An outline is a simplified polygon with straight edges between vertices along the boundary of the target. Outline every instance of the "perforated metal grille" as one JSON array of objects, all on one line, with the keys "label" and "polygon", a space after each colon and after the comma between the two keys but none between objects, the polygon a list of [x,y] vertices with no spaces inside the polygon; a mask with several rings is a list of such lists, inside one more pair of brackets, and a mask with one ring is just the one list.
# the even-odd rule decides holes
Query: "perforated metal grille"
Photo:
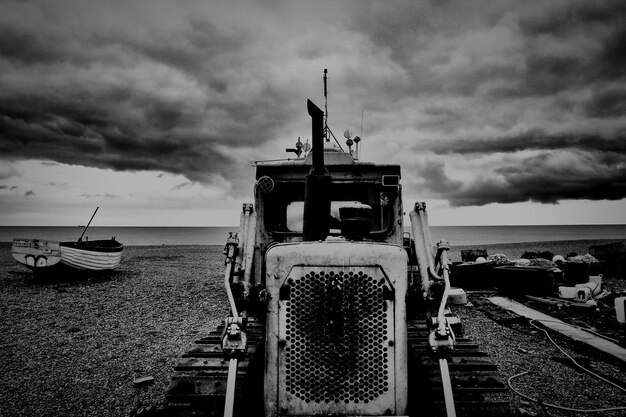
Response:
[{"label": "perforated metal grille", "polygon": [[288,297],[286,312],[286,327],[287,345],[285,349],[286,379],[286,391],[307,402],[326,403],[370,402],[389,390],[389,344],[387,336],[388,322],[393,320],[393,306],[388,306],[385,295],[391,291],[382,277],[376,278],[361,272],[317,272],[311,271],[299,279],[287,279]]}]

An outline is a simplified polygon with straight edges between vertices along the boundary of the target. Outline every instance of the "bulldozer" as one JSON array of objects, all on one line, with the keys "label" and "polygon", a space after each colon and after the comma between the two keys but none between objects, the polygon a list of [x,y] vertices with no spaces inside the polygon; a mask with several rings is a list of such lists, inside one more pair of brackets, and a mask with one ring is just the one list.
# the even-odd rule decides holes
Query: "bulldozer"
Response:
[{"label": "bulldozer", "polygon": [[446,305],[450,286],[449,245],[444,241],[432,245],[425,202],[416,202],[409,215],[411,226],[405,231],[400,165],[360,162],[357,137],[346,134],[347,151],[331,142],[326,113],[308,99],[307,108],[311,121],[312,147],[299,141],[288,151],[296,153],[296,158],[257,162],[253,203],[242,204],[239,233],[229,233],[224,251],[225,269],[223,278],[231,312],[217,329],[199,340],[178,360],[166,396],[166,405],[159,410],[158,415],[195,416],[463,416],[507,415],[509,403],[492,394],[506,391],[497,376],[496,365],[468,338],[463,336],[461,323]]}]

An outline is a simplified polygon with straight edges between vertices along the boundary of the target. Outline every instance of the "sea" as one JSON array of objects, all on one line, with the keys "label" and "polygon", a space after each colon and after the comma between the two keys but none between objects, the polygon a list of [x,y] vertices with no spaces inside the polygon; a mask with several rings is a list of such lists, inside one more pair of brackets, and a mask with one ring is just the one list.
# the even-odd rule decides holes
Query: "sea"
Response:
[{"label": "sea", "polygon": [[[526,226],[509,225],[511,226],[430,226],[433,243],[443,239],[447,241],[453,246],[460,246],[572,240],[596,240],[600,239],[617,240],[626,240],[626,225],[548,225]],[[115,238],[126,246],[194,245],[224,245],[229,232],[238,232],[238,226],[226,227],[113,227],[91,226],[85,234],[90,240]],[[85,227],[31,226],[0,226],[0,242],[12,242],[14,238],[34,238],[59,241],[73,241],[79,239]]]}]

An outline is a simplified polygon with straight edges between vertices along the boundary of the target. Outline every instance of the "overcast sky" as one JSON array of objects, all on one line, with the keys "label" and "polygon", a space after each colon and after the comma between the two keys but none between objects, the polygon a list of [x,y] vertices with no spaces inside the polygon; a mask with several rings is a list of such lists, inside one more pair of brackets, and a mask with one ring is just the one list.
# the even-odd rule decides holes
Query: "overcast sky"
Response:
[{"label": "overcast sky", "polygon": [[329,72],[329,125],[338,138],[346,128],[362,136],[362,160],[402,164],[405,209],[409,211],[414,201],[427,201],[431,225],[626,223],[626,1],[307,1],[10,1],[0,0],[0,225],[85,225],[96,206],[102,207],[93,225],[237,225],[242,202],[252,202],[254,170],[250,160],[288,157],[284,149],[310,137],[310,120],[305,109],[307,97],[323,107],[323,68]]}]

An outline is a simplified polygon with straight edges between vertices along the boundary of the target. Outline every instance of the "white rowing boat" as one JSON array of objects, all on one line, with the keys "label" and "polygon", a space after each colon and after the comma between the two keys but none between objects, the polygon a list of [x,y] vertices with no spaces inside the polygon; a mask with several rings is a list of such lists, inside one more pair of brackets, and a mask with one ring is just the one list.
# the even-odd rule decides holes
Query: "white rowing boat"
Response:
[{"label": "white rowing boat", "polygon": [[63,242],[35,239],[14,238],[12,249],[13,257],[20,263],[34,271],[41,272],[52,269],[53,266],[62,265],[80,271],[92,271],[99,272],[112,271],[120,265],[124,245],[113,238],[106,240],[83,240],[83,237],[99,208],[98,206],[77,241]]},{"label": "white rowing boat", "polygon": [[123,250],[123,245],[113,238],[109,240],[100,240],[72,242],[60,242],[61,252],[61,263],[72,268],[81,270],[100,271],[111,271],[118,267],[120,263]]},{"label": "white rowing boat", "polygon": [[59,264],[78,270],[95,271],[112,271],[120,265],[124,245],[114,239],[71,242],[63,242],[35,239],[14,238],[12,249],[13,257],[21,264],[31,269],[41,272]]},{"label": "white rowing boat", "polygon": [[58,264],[61,260],[61,254],[60,242],[38,239],[34,239],[14,238],[12,248],[12,256],[20,263],[31,269],[44,269]]}]

